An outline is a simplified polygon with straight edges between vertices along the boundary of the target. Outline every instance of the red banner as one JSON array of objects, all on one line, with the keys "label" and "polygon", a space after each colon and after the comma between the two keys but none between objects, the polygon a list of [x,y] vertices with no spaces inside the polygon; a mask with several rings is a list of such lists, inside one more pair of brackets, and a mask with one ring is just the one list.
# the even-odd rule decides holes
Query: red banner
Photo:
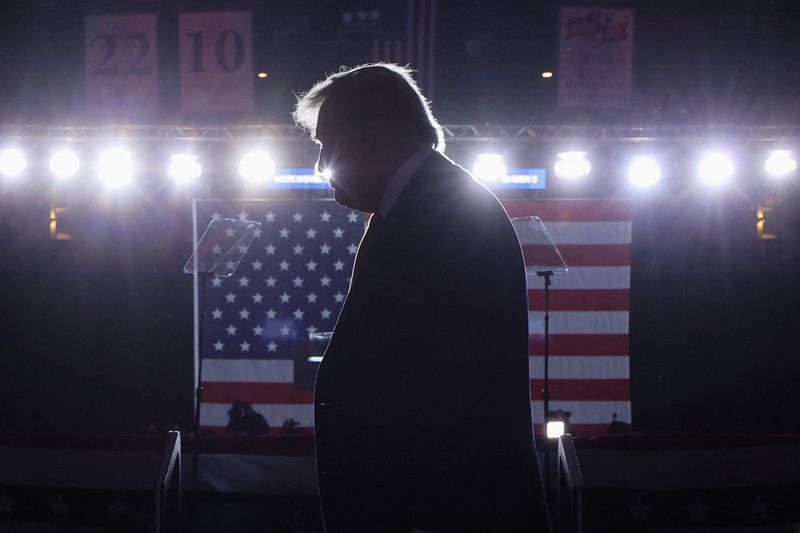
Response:
[{"label": "red banner", "polygon": [[158,109],[158,69],[156,47],[156,14],[138,14],[134,15],[118,15],[86,16],[85,21],[85,64],[87,108],[93,112],[110,113],[120,115],[157,113]]},{"label": "red banner", "polygon": [[253,103],[251,14],[247,12],[198,12],[181,14],[179,19],[181,87],[180,91],[181,111],[186,112],[243,111],[252,109]]},{"label": "red banner", "polygon": [[558,104],[562,107],[629,108],[631,95],[634,20],[633,9],[622,9],[562,7],[560,21],[560,48]]}]

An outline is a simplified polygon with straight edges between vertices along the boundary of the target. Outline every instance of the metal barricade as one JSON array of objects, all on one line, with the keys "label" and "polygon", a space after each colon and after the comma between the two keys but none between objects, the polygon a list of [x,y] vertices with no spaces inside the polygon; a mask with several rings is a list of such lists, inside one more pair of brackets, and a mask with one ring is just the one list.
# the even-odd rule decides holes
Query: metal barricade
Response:
[{"label": "metal barricade", "polygon": [[182,511],[181,507],[182,501],[181,472],[181,437],[179,431],[169,431],[161,465],[155,487],[155,533],[179,533],[182,528]]}]

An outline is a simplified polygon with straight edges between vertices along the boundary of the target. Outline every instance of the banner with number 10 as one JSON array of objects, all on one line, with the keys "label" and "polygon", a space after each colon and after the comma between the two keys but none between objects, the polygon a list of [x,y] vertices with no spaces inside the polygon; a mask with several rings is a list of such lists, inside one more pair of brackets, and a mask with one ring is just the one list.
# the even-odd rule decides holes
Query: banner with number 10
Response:
[{"label": "banner with number 10", "polygon": [[180,79],[180,108],[184,112],[244,111],[253,109],[252,45],[250,12],[202,12],[182,13],[179,17]]}]

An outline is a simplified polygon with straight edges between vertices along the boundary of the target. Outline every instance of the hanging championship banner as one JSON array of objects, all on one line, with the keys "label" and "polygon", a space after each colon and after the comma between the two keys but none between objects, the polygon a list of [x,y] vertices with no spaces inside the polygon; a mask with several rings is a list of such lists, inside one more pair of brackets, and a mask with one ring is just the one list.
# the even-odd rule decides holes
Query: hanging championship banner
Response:
[{"label": "hanging championship banner", "polygon": [[632,9],[608,9],[591,7],[562,7],[560,17],[560,47],[558,104],[562,107],[621,108],[630,106],[632,73],[634,17]]},{"label": "hanging championship banner", "polygon": [[247,12],[230,12],[207,12],[181,13],[179,20],[180,52],[180,91],[181,111],[186,112],[238,111],[253,109],[251,14]]},{"label": "hanging championship banner", "polygon": [[156,14],[137,14],[133,15],[116,15],[86,16],[84,21],[85,33],[85,68],[87,109],[93,112],[109,112],[120,115],[157,113],[158,109],[158,70],[156,48]]}]

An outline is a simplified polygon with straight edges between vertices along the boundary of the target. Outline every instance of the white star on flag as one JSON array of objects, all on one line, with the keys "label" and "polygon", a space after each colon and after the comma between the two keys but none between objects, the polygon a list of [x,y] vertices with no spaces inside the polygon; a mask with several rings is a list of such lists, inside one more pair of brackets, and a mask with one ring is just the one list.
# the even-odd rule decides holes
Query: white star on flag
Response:
[{"label": "white star on flag", "polygon": [[317,231],[313,228],[309,228],[306,232],[307,238],[310,239],[316,238],[316,235]]},{"label": "white star on flag", "polygon": [[331,217],[330,213],[326,212],[328,211],[323,211],[320,215],[322,222],[329,222]]},{"label": "white star on flag", "polygon": [[261,303],[263,299],[263,295],[260,293],[256,293],[252,295],[253,300],[255,304],[259,304]]},{"label": "white star on flag", "polygon": [[325,243],[320,248],[320,253],[323,255],[329,255],[330,253],[331,247]]},{"label": "white star on flag", "polygon": [[267,222],[273,222],[275,219],[275,214],[271,211],[270,211],[263,216],[266,218]]},{"label": "white star on flag", "polygon": [[290,233],[290,231],[286,228],[282,228],[279,232],[280,239],[281,238],[288,238]]},{"label": "white star on flag", "polygon": [[240,318],[241,320],[245,320],[249,319],[250,312],[248,309],[244,308],[243,309],[239,311]]},{"label": "white star on flag", "polygon": [[292,216],[294,222],[301,222],[303,218],[303,215],[298,211],[299,212],[295,212]]},{"label": "white star on flag", "polygon": [[256,260],[251,263],[252,269],[252,270],[257,271],[261,271],[263,263],[261,261],[257,260]]},{"label": "white star on flag", "polygon": [[307,299],[308,303],[316,303],[317,299],[317,295],[313,292],[307,295]]},{"label": "white star on flag", "polygon": [[280,295],[280,299],[281,303],[288,303],[290,299],[290,295],[287,293],[285,292]]},{"label": "white star on flag", "polygon": [[277,349],[277,345],[275,342],[271,341],[267,344],[267,348],[269,352],[275,352]]},{"label": "white star on flag", "polygon": [[225,297],[227,303],[234,303],[236,298],[236,296],[234,293],[230,292],[226,294]]},{"label": "white star on flag", "polygon": [[351,211],[348,215],[348,222],[349,222],[353,223],[358,221],[359,216],[355,211]]},{"label": "white star on flag", "polygon": [[248,215],[245,211],[241,211],[238,215],[239,220],[242,221],[247,221],[248,219]]},{"label": "white star on flag", "polygon": [[212,252],[214,255],[218,255],[222,253],[222,247],[218,244],[216,244],[212,246]]},{"label": "white star on flag", "polygon": [[221,286],[222,282],[222,278],[216,276],[212,278],[212,287],[216,288]]},{"label": "white star on flag", "polygon": [[243,276],[238,279],[238,280],[240,287],[247,287],[249,284],[249,278]]},{"label": "white star on flag", "polygon": [[342,271],[344,267],[345,263],[343,261],[339,260],[337,260],[337,261],[333,263],[334,269],[337,271]]},{"label": "white star on flag", "polygon": [[276,247],[271,244],[268,244],[265,248],[266,253],[269,255],[274,255],[275,253]]},{"label": "white star on flag", "polygon": [[221,319],[223,314],[223,313],[219,308],[215,308],[212,312],[212,315],[213,319]]},{"label": "white star on flag", "polygon": [[330,285],[331,279],[326,275],[321,278],[320,279],[320,283],[322,287],[327,287]]},{"label": "white star on flag", "polygon": [[298,276],[297,276],[292,280],[294,287],[302,287],[304,280]]},{"label": "white star on flag", "polygon": [[338,291],[335,295],[334,293],[334,298],[336,303],[340,303],[344,302],[345,296],[343,293],[339,292]]},{"label": "white star on flag", "polygon": [[339,227],[338,227],[334,230],[333,231],[334,237],[337,239],[342,238],[344,234],[344,230]]},{"label": "white star on flag", "polygon": [[270,277],[266,279],[267,286],[270,287],[275,287],[276,285],[276,280],[274,277],[270,276]]},{"label": "white star on flag", "polygon": [[224,344],[219,340],[217,340],[213,345],[215,351],[222,351],[224,347]]},{"label": "white star on flag", "polygon": [[347,247],[347,249],[349,254],[351,255],[355,255],[357,252],[358,247],[356,244],[352,243]]},{"label": "white star on flag", "polygon": [[311,260],[310,261],[306,263],[307,270],[310,271],[315,271],[316,269],[317,264],[315,261]]},{"label": "white star on flag", "polygon": [[258,325],[253,328],[252,329],[255,336],[260,336],[262,333],[264,329],[264,328]]},{"label": "white star on flag", "polygon": [[233,270],[236,265],[234,261],[229,261],[226,261],[225,265],[228,270]]},{"label": "white star on flag", "polygon": [[276,318],[276,316],[277,312],[273,309],[272,308],[266,311],[266,313],[267,319],[271,320]]},{"label": "white star on flag", "polygon": [[288,261],[284,260],[280,262],[279,265],[281,271],[287,271],[289,268],[290,264]]},{"label": "white star on flag", "polygon": [[240,244],[237,248],[240,253],[242,255],[246,253],[249,247],[243,244]]},{"label": "white star on flag", "polygon": [[287,326],[283,326],[280,330],[282,336],[288,336],[290,332],[290,328]]},{"label": "white star on flag", "polygon": [[234,325],[230,324],[226,329],[227,333],[231,336],[235,336],[237,331],[237,329]]},{"label": "white star on flag", "polygon": [[321,317],[324,319],[329,319],[331,314],[331,311],[326,308],[321,311]]},{"label": "white star on flag", "polygon": [[225,230],[226,237],[230,238],[234,237],[235,233],[235,230],[231,227],[230,227]]},{"label": "white star on flag", "polygon": [[304,315],[304,312],[300,309],[296,309],[293,313],[294,318],[297,320],[302,320]]},{"label": "white star on flag", "polygon": [[310,325],[310,326],[306,328],[306,330],[309,335],[314,333],[316,332],[318,328],[313,325]]},{"label": "white star on flag", "polygon": [[303,252],[304,247],[302,245],[298,244],[296,244],[293,248],[294,254],[297,255],[301,255]]},{"label": "white star on flag", "polygon": [[242,341],[244,342],[240,343],[240,348],[241,352],[249,352],[250,350],[250,346],[252,345],[246,341]]},{"label": "white star on flag", "polygon": [[222,214],[217,211],[215,211],[211,216],[211,221],[214,222],[219,222],[222,218]]}]

